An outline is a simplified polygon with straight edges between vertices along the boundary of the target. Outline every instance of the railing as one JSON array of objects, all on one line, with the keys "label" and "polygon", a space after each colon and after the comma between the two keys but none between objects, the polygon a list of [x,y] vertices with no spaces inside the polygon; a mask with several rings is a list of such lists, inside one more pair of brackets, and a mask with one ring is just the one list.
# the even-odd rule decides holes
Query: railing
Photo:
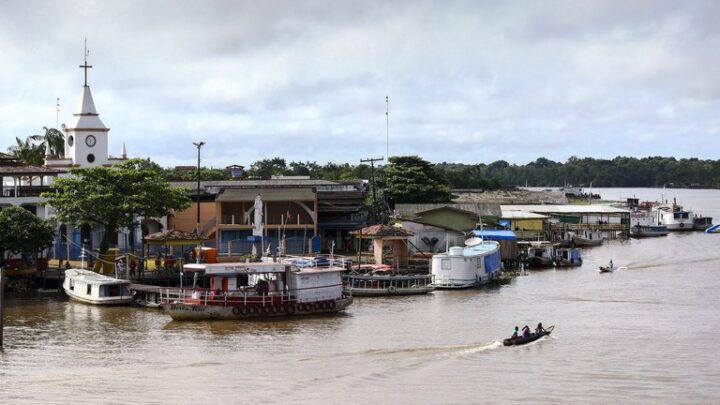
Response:
[{"label": "railing", "polygon": [[39,197],[41,193],[49,191],[51,189],[47,186],[35,186],[31,187],[27,186],[17,187],[17,194],[15,188],[3,188],[0,197],[10,198],[29,197]]},{"label": "railing", "polygon": [[[255,287],[249,287],[231,291],[224,291],[201,288],[184,289],[176,288],[166,288],[160,290],[160,303],[165,304],[176,304],[225,306],[250,305],[269,306],[287,303],[300,302],[297,297],[297,292],[304,290],[315,290],[342,287],[342,284],[327,285],[329,286],[311,287],[287,291],[272,291],[264,292],[260,291]],[[344,291],[340,297],[344,298],[348,296]]]}]

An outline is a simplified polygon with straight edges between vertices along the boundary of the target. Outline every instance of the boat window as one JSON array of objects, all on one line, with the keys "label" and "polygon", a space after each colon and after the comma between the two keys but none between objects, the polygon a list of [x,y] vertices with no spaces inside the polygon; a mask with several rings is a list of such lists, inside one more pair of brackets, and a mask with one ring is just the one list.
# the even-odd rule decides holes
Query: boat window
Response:
[{"label": "boat window", "polygon": [[444,270],[450,270],[451,268],[451,264],[450,259],[442,259],[441,262],[441,269]]},{"label": "boat window", "polygon": [[89,295],[91,295],[92,289],[92,285],[90,284],[87,285],[87,290],[86,294]]}]

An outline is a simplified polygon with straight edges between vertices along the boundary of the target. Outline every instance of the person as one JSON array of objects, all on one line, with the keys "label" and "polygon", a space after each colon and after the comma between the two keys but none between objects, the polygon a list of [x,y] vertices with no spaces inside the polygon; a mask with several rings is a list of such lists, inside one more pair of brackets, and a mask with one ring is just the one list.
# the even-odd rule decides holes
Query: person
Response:
[{"label": "person", "polygon": [[543,327],[541,321],[537,326],[535,332],[539,334],[545,332],[545,329]]},{"label": "person", "polygon": [[610,268],[613,268],[613,262],[614,261],[610,260],[609,265]]},{"label": "person", "polygon": [[136,261],[133,259],[131,259],[129,264],[130,274],[131,277],[135,277],[136,273],[136,269],[137,265]]},{"label": "person", "polygon": [[523,334],[523,337],[529,337],[530,335],[530,330],[528,326],[529,325],[525,325],[522,330]]},{"label": "person", "polygon": [[518,326],[515,326],[515,327],[512,334],[511,339],[517,339],[518,337],[518,330],[519,330]]}]

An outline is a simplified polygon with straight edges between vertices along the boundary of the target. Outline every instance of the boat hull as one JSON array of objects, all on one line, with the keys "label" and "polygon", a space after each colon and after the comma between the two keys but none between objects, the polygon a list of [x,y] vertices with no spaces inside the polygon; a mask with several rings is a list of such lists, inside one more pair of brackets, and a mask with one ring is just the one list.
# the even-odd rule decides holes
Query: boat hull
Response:
[{"label": "boat hull", "polygon": [[631,236],[636,237],[654,237],[665,236],[669,233],[667,227],[663,226],[646,226],[636,225],[630,229]]},{"label": "boat hull", "polygon": [[94,298],[88,298],[77,295],[65,288],[64,289],[65,293],[70,299],[75,301],[93,305],[102,305],[106,306],[121,305],[130,305],[133,301],[133,297],[129,296],[93,299]]},{"label": "boat hull", "polygon": [[287,303],[276,305],[239,304],[234,306],[224,305],[208,305],[173,303],[164,303],[160,306],[173,320],[184,321],[213,320],[245,320],[304,315],[310,315],[339,312],[348,307],[352,302],[352,297],[345,297],[340,299],[301,303]]},{"label": "boat hull", "polygon": [[573,239],[575,246],[581,247],[585,247],[598,246],[602,244],[604,240],[600,239],[589,239],[580,237],[576,237]]},{"label": "boat hull", "polygon": [[527,337],[519,337],[515,339],[503,339],[503,346],[510,346],[523,345],[537,340],[543,337],[551,334],[552,330],[549,330],[539,334],[532,334]]},{"label": "boat hull", "polygon": [[348,288],[345,290],[353,296],[385,296],[408,295],[413,295],[426,294],[431,292],[436,288],[429,286],[424,287],[410,288],[396,288],[392,289],[388,288]]}]

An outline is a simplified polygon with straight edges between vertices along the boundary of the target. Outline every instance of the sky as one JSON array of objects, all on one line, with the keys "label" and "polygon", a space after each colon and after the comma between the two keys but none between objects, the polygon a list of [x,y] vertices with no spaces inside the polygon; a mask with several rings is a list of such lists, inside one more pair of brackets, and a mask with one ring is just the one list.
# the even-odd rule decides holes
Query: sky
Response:
[{"label": "sky", "polygon": [[[720,1],[582,1],[208,1],[0,0],[0,123],[0,150],[57,123],[69,122],[82,90],[84,37],[88,43],[89,82],[100,117],[110,129],[110,154],[118,156],[124,142],[130,157],[148,157],[165,167],[196,164],[197,151],[192,142],[205,141],[201,156],[204,166],[250,165],[257,160],[278,156],[290,161],[359,163],[360,159],[416,154],[432,162],[489,163],[500,159],[522,165],[541,157],[563,162],[570,157],[663,156],[720,159]],[[60,115],[56,121],[56,98],[60,98]],[[386,117],[386,95],[389,99],[389,113]]]}]

